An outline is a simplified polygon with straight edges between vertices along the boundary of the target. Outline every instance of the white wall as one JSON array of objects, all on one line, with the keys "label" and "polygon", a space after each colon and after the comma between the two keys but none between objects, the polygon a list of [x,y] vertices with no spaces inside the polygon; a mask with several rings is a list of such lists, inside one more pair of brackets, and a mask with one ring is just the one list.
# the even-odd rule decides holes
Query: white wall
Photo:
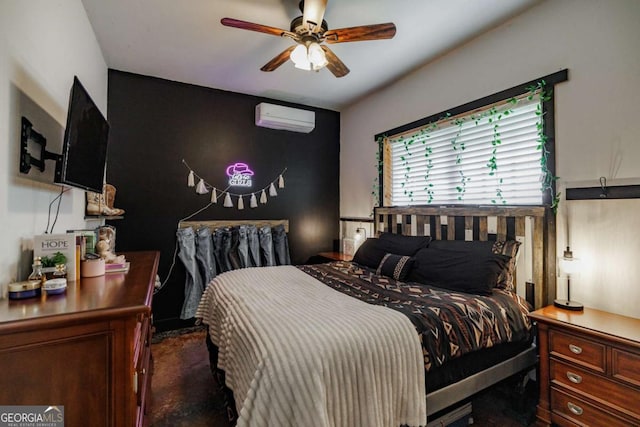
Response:
[{"label": "white wall", "polygon": [[[569,81],[556,86],[556,119],[557,175],[562,179],[560,186],[597,186],[599,177],[604,175],[610,184],[640,184],[640,123],[637,112],[637,103],[640,96],[640,0],[547,0],[505,24],[417,70],[407,77],[351,106],[342,112],[341,147],[341,217],[367,217],[372,211],[372,185],[376,172],[374,135],[413,121],[563,69],[569,68]],[[572,279],[572,297],[588,306],[640,318],[640,247],[640,200],[563,201],[559,212],[558,253],[566,246],[565,217],[570,212],[571,245],[575,255],[583,260],[584,269],[578,277]],[[563,299],[566,294],[565,283],[559,279],[558,294]],[[622,158],[621,163],[616,168],[616,158]]]},{"label": "white wall", "polygon": [[[62,133],[65,125],[70,89],[76,74],[105,115],[107,110],[107,67],[84,9],[80,0],[0,0],[0,287],[14,280],[24,280],[30,271],[33,235],[43,233],[47,224],[49,203],[59,194],[59,187],[19,178],[17,173],[20,133],[20,118],[26,109],[24,99],[30,99],[30,110],[37,110],[57,125],[45,132],[33,121],[36,129],[52,140],[61,140],[62,134],[52,135],[52,131]],[[65,193],[62,198],[59,217],[54,232],[64,232],[68,229],[93,226],[84,222],[84,192],[75,189]],[[46,168],[54,168],[54,163],[48,160]]]}]

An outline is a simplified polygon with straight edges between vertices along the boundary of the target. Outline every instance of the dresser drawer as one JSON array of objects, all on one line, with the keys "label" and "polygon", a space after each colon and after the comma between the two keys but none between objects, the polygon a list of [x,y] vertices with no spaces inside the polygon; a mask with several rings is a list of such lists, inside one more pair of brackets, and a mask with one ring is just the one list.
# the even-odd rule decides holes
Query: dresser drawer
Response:
[{"label": "dresser drawer", "polygon": [[145,315],[141,315],[136,325],[134,336],[134,350],[133,354],[134,358],[133,360],[134,366],[137,366],[141,357],[143,356],[144,349],[149,346],[150,338],[150,322],[149,317]]},{"label": "dresser drawer", "polygon": [[151,360],[151,352],[149,347],[145,347],[143,350],[142,355],[136,368],[137,376],[136,375],[137,384],[136,388],[137,406],[144,407],[144,403],[146,402],[146,395],[149,390],[152,371]]},{"label": "dresser drawer", "polygon": [[581,399],[571,394],[552,387],[551,390],[551,399],[552,421],[562,426],[571,426],[575,425],[579,426],[602,427],[628,427],[631,423],[606,412],[601,408],[595,405],[592,405]]},{"label": "dresser drawer", "polygon": [[549,334],[550,338],[550,351],[551,355],[564,359],[572,361],[581,365],[602,373],[606,372],[606,346],[597,342],[567,334],[554,330],[550,330]]},{"label": "dresser drawer", "polygon": [[622,350],[613,347],[612,352],[612,376],[620,380],[640,388],[640,354]]},{"label": "dresser drawer", "polygon": [[640,418],[640,409],[638,403],[640,400],[640,391],[630,387],[620,384],[581,368],[551,358],[550,363],[551,381],[553,386],[567,387],[580,394],[589,398],[600,402],[605,405],[621,411],[630,416]]}]

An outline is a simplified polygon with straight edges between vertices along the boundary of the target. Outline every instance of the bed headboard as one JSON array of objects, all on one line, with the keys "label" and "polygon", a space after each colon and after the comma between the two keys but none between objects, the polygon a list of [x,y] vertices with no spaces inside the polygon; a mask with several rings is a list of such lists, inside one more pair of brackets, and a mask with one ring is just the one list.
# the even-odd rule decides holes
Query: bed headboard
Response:
[{"label": "bed headboard", "polygon": [[281,219],[279,220],[214,220],[192,221],[180,221],[178,227],[183,228],[191,227],[195,229],[203,227],[208,227],[212,230],[217,228],[230,227],[242,225],[254,225],[257,227],[269,226],[274,227],[282,224],[286,233],[289,233],[289,219]]},{"label": "bed headboard", "polygon": [[536,309],[551,303],[555,297],[556,271],[555,249],[556,245],[555,232],[555,215],[547,208],[539,206],[527,207],[512,207],[489,206],[485,207],[379,207],[374,210],[374,225],[376,233],[387,232],[408,235],[429,236],[437,240],[478,240],[483,241],[513,239],[521,242],[518,258],[516,274],[516,289],[519,295],[526,296],[526,282],[531,281],[534,285],[534,304]]}]

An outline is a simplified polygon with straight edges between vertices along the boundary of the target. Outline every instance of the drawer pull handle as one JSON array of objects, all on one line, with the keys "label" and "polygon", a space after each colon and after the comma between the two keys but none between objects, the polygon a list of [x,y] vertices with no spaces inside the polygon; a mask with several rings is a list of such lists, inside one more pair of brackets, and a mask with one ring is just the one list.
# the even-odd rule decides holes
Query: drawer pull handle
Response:
[{"label": "drawer pull handle", "polygon": [[578,415],[578,416],[583,414],[583,410],[581,407],[570,402],[567,403],[568,408],[573,414]]},{"label": "drawer pull handle", "polygon": [[569,346],[570,351],[574,353],[575,354],[581,354],[582,352],[582,348],[578,346],[571,344]]},{"label": "drawer pull handle", "polygon": [[582,377],[579,375],[568,371],[566,375],[571,382],[575,384],[580,384],[582,381]]}]

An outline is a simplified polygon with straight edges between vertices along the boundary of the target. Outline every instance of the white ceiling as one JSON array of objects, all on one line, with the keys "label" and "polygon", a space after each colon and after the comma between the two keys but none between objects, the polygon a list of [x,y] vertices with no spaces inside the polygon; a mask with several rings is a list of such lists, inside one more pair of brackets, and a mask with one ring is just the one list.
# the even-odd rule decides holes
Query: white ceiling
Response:
[{"label": "white ceiling", "polygon": [[297,70],[289,60],[272,73],[259,71],[262,66],[293,43],[290,39],[223,26],[219,19],[229,17],[289,30],[290,21],[301,14],[296,0],[82,0],[109,68],[203,86],[326,108],[338,111],[358,99],[438,57],[474,37],[502,23],[535,4],[540,0],[329,0],[325,16],[330,29],[389,22],[396,24],[397,32],[393,39],[336,44],[330,45],[333,51],[351,71],[346,77],[336,78],[326,69],[315,72]]}]

